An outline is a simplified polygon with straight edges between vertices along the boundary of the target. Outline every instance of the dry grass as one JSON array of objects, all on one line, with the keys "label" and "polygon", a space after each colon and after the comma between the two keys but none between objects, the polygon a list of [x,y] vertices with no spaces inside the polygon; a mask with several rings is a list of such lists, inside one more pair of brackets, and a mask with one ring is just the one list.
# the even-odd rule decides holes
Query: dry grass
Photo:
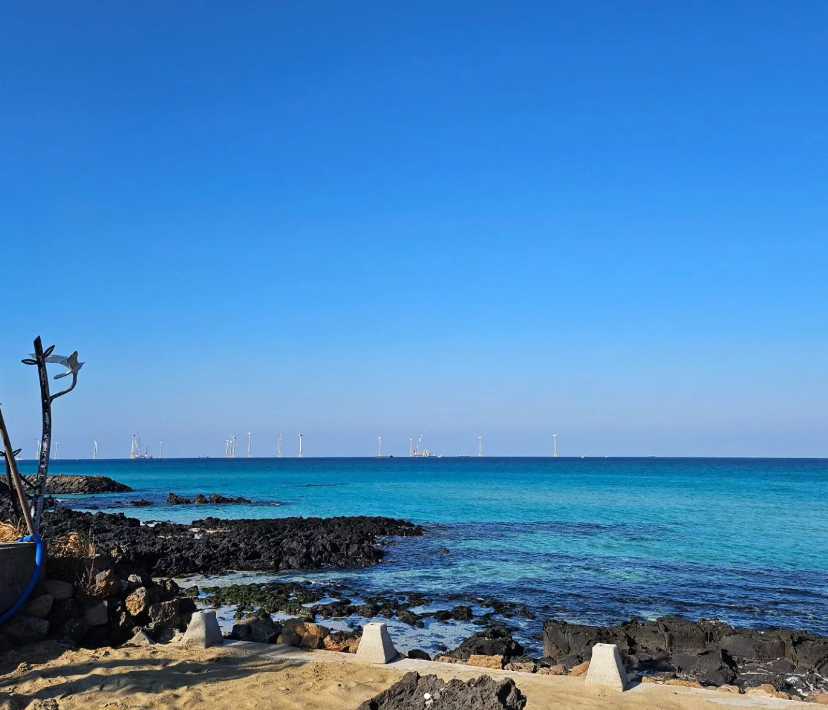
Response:
[{"label": "dry grass", "polygon": [[0,543],[11,543],[16,542],[26,534],[26,530],[21,523],[15,523],[0,521]]},{"label": "dry grass", "polygon": [[49,550],[50,556],[58,558],[89,559],[94,558],[96,554],[96,546],[89,536],[74,531],[49,542]]},{"label": "dry grass", "polygon": [[49,541],[49,557],[56,563],[62,566],[66,573],[70,571],[78,588],[88,594],[92,594],[95,586],[95,562],[97,554],[97,548],[93,538],[87,533],[71,532],[67,534]]}]

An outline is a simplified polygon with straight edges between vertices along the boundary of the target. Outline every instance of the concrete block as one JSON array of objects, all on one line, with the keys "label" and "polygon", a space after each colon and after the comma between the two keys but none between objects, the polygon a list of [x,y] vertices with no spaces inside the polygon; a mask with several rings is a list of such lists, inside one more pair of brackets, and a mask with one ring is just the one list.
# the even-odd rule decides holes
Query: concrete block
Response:
[{"label": "concrete block", "polygon": [[374,622],[365,625],[356,655],[357,660],[368,663],[385,664],[395,659],[398,655],[389,634],[385,623]]},{"label": "concrete block", "polygon": [[212,646],[223,644],[223,637],[214,611],[197,611],[192,614],[191,619],[181,642],[186,646],[205,648]]},{"label": "concrete block", "polygon": [[626,675],[620,652],[615,644],[596,643],[592,649],[592,655],[586,675],[585,684],[610,688],[623,692],[626,686]]},{"label": "concrete block", "polygon": [[0,544],[0,613],[4,612],[13,605],[30,582],[35,566],[35,543],[16,543]]}]

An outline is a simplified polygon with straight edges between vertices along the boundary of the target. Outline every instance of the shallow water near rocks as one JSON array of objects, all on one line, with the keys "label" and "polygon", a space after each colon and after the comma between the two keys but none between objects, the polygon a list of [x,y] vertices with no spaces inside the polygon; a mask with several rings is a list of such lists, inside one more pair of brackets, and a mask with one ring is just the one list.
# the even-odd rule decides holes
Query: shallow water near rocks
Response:
[{"label": "shallow water near rocks", "polygon": [[[185,522],[213,515],[226,518],[352,515],[381,515],[406,518],[428,526],[427,536],[393,541],[383,564],[367,570],[334,570],[298,575],[269,575],[268,579],[300,578],[322,582],[340,582],[364,595],[400,591],[419,591],[445,608],[487,596],[528,605],[537,619],[512,618],[511,624],[537,644],[542,620],[549,617],[596,624],[618,623],[634,615],[650,618],[675,613],[692,618],[718,618],[738,626],[796,628],[828,635],[828,460],[689,459],[402,459],[227,459],[54,462],[53,472],[108,475],[135,488],[135,493],[60,497],[76,506],[101,509],[143,498],[159,503],[147,508],[114,508],[145,521],[163,519]],[[182,495],[217,493],[254,499],[254,506],[166,506],[162,501],[170,491]]]}]

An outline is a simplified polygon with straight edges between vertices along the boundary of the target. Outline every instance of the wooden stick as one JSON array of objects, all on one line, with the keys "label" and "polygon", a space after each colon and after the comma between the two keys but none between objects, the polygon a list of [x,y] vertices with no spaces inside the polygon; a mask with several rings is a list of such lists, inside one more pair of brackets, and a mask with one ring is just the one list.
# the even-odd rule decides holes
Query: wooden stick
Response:
[{"label": "wooden stick", "polygon": [[30,511],[29,511],[27,498],[24,492],[13,451],[13,449],[3,417],[1,408],[0,411],[0,432],[5,452],[6,459],[18,497],[26,525],[30,535],[34,535],[35,531]]}]

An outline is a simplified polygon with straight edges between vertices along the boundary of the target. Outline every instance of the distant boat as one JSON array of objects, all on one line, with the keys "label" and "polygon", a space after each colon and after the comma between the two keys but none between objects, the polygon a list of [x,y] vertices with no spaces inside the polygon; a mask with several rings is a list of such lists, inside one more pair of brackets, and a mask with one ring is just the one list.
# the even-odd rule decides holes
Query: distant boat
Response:
[{"label": "distant boat", "polygon": [[148,449],[141,450],[141,445],[140,438],[137,434],[133,434],[130,455],[130,460],[147,459],[153,459],[152,455]]},{"label": "distant boat", "polygon": [[416,450],[412,453],[412,457],[418,457],[427,458],[436,456],[431,450],[426,449],[422,450]]}]

